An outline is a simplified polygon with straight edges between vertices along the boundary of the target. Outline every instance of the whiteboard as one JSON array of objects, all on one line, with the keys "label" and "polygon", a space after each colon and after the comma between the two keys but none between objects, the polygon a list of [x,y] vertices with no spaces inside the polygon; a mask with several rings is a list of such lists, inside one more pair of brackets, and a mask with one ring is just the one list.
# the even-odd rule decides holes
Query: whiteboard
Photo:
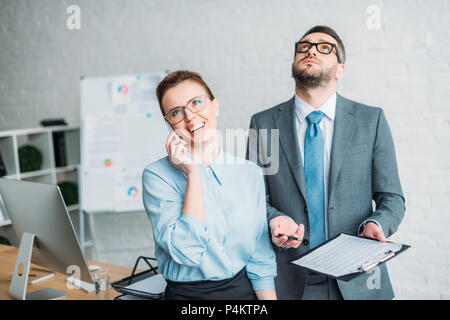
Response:
[{"label": "whiteboard", "polygon": [[91,213],[102,212],[127,212],[144,210],[142,198],[142,173],[146,165],[166,155],[165,146],[168,131],[160,111],[155,91],[158,84],[167,73],[159,72],[139,75],[132,75],[101,77],[83,77],[80,81],[81,154],[80,188],[80,202],[81,210]]}]

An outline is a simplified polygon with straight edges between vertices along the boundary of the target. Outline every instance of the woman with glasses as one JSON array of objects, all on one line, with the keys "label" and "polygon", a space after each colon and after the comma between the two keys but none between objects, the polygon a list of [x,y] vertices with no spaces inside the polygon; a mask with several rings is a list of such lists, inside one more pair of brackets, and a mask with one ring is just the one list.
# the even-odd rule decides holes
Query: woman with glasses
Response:
[{"label": "woman with glasses", "polygon": [[166,76],[158,86],[156,91],[162,114],[173,131],[167,136],[166,147],[168,156],[148,165],[143,172],[144,206],[152,223],[159,269],[167,281],[166,299],[231,299],[235,300],[260,299],[276,299],[274,280],[276,273],[275,255],[271,246],[267,225],[264,182],[261,169],[257,165],[224,152],[220,146],[217,131],[217,118],[219,114],[219,103],[199,74],[188,71],[176,71]]}]

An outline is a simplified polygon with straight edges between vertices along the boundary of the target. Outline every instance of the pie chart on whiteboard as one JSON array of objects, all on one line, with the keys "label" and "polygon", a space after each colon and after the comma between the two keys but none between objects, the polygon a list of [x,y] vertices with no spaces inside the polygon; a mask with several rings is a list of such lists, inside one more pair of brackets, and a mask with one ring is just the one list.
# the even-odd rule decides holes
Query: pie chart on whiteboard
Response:
[{"label": "pie chart on whiteboard", "polygon": [[108,158],[104,160],[104,166],[106,167],[110,167],[112,166],[112,162],[111,159]]},{"label": "pie chart on whiteboard", "polygon": [[127,85],[125,84],[123,84],[118,87],[118,91],[122,94],[125,95],[127,94],[129,89]]},{"label": "pie chart on whiteboard", "polygon": [[135,197],[138,195],[138,189],[135,187],[130,187],[128,191],[128,196]]}]

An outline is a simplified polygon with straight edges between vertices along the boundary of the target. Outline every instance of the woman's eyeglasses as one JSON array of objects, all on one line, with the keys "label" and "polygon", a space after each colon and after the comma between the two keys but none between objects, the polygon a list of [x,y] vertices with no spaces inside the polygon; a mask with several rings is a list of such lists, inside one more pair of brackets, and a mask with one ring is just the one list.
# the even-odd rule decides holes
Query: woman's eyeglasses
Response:
[{"label": "woman's eyeglasses", "polygon": [[205,109],[207,105],[207,101],[208,97],[206,96],[197,96],[188,101],[188,103],[184,106],[176,107],[172,109],[164,115],[164,119],[166,119],[170,124],[174,125],[184,120],[185,114],[185,108],[194,113],[198,113]]}]

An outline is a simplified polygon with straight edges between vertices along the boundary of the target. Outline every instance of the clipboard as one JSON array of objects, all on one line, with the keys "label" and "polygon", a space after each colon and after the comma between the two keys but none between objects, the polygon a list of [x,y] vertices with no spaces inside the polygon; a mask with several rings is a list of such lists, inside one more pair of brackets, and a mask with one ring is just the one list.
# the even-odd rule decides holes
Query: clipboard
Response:
[{"label": "clipboard", "polygon": [[[294,261],[298,260],[312,253],[322,247],[333,241],[342,235],[358,238],[362,238],[370,241],[379,242],[378,240],[370,239],[357,236],[346,233],[341,233],[336,236],[326,241],[320,245],[311,250],[299,255],[290,261],[288,263],[300,269],[310,271],[319,274],[324,275],[330,278],[345,281],[347,282],[361,275],[379,265],[385,263],[411,247],[410,245],[401,244],[401,248],[397,252],[390,251],[376,256],[376,259],[372,259],[360,265],[357,272],[350,273],[340,276],[336,276],[322,272],[303,266],[294,263]],[[393,242],[388,241],[386,242],[394,244]]]},{"label": "clipboard", "polygon": [[[110,285],[118,292],[123,294],[115,298],[115,300],[120,300],[123,296],[127,295],[131,295],[142,298],[152,300],[159,300],[164,299],[164,291],[154,292],[147,290],[146,291],[130,289],[129,286],[143,280],[153,277],[162,277],[158,271],[158,267],[152,265],[150,261],[157,261],[155,258],[140,256],[136,261],[131,275],[127,277],[113,283]],[[139,263],[142,259],[148,266],[150,269],[139,273],[135,273]]]}]

